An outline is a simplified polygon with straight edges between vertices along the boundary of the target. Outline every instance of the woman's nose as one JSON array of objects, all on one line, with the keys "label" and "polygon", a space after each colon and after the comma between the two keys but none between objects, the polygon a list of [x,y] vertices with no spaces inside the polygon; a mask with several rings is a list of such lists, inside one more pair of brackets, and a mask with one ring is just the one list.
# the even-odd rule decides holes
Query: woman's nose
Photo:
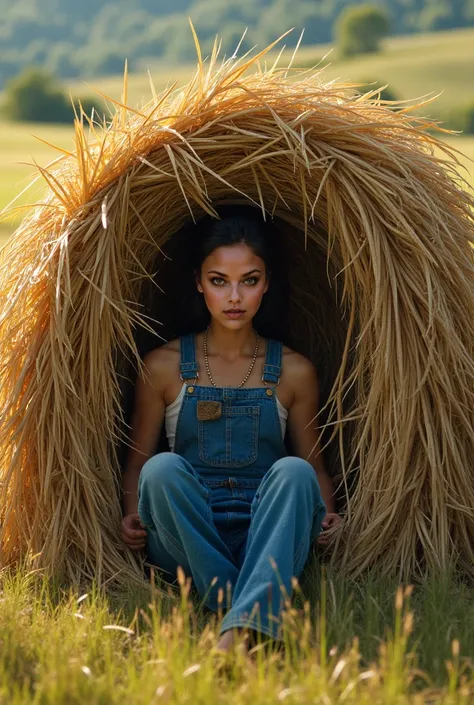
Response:
[{"label": "woman's nose", "polygon": [[241,299],[240,291],[238,286],[236,286],[231,288],[230,296],[229,297],[229,301],[233,303],[239,302]]}]

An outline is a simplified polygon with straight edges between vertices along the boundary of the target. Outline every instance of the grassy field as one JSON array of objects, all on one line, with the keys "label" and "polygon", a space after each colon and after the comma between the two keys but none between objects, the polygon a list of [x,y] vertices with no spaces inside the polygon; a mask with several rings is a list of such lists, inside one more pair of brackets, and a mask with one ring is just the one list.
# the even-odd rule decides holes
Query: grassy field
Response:
[{"label": "grassy field", "polygon": [[[91,586],[66,591],[34,575],[0,573],[0,705],[96,705],[167,703],[265,705],[276,702],[297,703],[394,705],[440,703],[452,705],[474,703],[474,609],[472,588],[453,578],[433,579],[404,593],[395,582],[371,575],[354,582],[333,574],[323,579],[316,558],[310,559],[295,593],[286,626],[284,648],[276,651],[270,643],[255,648],[249,659],[236,652],[227,671],[218,669],[223,660],[213,650],[218,638],[218,617],[206,611],[184,584],[175,597],[135,591],[105,596]],[[333,63],[326,70],[327,78],[387,81],[401,98],[411,98],[431,92],[445,91],[436,103],[443,108],[474,99],[474,30],[389,40],[380,55]],[[33,159],[43,166],[56,157],[54,150],[33,136],[69,149],[73,148],[71,127],[0,124],[0,211],[24,189],[34,171]],[[450,137],[447,142],[460,150],[468,178],[474,187],[474,137]],[[172,68],[158,64],[151,69],[157,90],[162,89],[173,75],[183,83],[195,67]],[[147,76],[131,76],[129,103],[145,102],[150,96]],[[111,97],[120,98],[121,80],[108,78],[93,83]],[[300,64],[315,63],[327,47],[302,47]],[[42,187],[39,182],[18,200],[19,204],[41,199]],[[10,219],[0,226],[0,247],[19,220]],[[73,91],[84,93],[84,84],[73,84]]]},{"label": "grassy field", "polygon": [[[326,60],[331,63],[325,70],[328,80],[337,78],[350,81],[377,81],[383,84],[387,83],[399,99],[412,99],[430,94],[435,95],[440,94],[435,103],[427,109],[430,114],[437,114],[445,109],[472,102],[474,98],[474,30],[468,29],[391,39],[387,40],[379,54],[355,57],[351,60],[339,61],[335,51]],[[308,51],[307,63],[312,60],[311,51]],[[319,55],[313,48],[314,56]]]},{"label": "grassy field", "polygon": [[[381,52],[373,55],[360,56],[345,60],[339,60],[335,45],[301,46],[294,66],[315,66],[329,53],[322,63],[326,66],[323,76],[329,80],[338,79],[350,81],[377,81],[383,84],[388,83],[400,99],[411,99],[431,94],[442,93],[430,110],[435,112],[474,101],[474,28],[392,38],[383,43]],[[194,64],[172,67],[164,63],[157,62],[148,66],[156,90],[161,90],[176,80],[181,84],[185,83],[195,70]],[[147,73],[130,75],[128,88],[129,102],[137,105],[145,103],[151,98],[150,81]],[[116,100],[120,100],[123,80],[119,76],[93,79],[93,84],[97,89]],[[91,89],[82,80],[69,85],[74,94],[83,94]],[[292,52],[283,52],[281,64],[288,63]],[[274,52],[266,58],[268,64],[272,64],[276,55]]]},{"label": "grassy field", "polygon": [[[73,148],[73,132],[70,126],[63,126],[38,124],[15,124],[3,122],[0,126],[0,212],[16,198],[15,206],[27,203],[34,203],[39,201],[44,190],[41,179],[32,184],[33,178],[37,174],[34,163],[44,166],[56,158],[59,154],[51,147],[36,139],[38,137],[43,140],[67,149]],[[13,229],[20,221],[20,216],[11,216],[5,221],[0,223],[0,248]],[[24,194],[20,196],[22,192],[30,183],[31,185]]]},{"label": "grassy field", "polygon": [[137,590],[106,596],[90,586],[85,590],[61,589],[35,575],[0,573],[0,705],[103,705],[164,703],[202,705],[267,705],[278,702],[365,705],[417,705],[437,703],[467,705],[474,702],[474,614],[471,591],[463,584],[447,580],[433,581],[414,588],[403,588],[390,581],[372,577],[360,582],[351,582],[336,575],[322,576],[316,560],[310,557],[284,618],[283,643],[262,640],[246,655],[237,649],[225,658],[215,651],[221,614],[212,613],[200,604],[198,596],[182,576],[180,590],[164,594],[164,582],[148,594]]}]

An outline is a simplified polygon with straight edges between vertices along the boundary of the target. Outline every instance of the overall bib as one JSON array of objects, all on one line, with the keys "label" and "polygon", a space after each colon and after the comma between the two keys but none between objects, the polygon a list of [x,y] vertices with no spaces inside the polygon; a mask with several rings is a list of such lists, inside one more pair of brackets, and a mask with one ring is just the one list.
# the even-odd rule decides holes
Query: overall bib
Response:
[{"label": "overall bib", "polygon": [[291,578],[301,574],[313,540],[319,535],[326,510],[314,468],[304,459],[287,456],[282,437],[275,390],[281,373],[282,344],[269,339],[262,380],[273,387],[243,388],[219,388],[195,385],[198,374],[194,334],[181,337],[181,377],[187,384],[177,423],[174,453],[158,453],[144,464],[139,479],[139,516],[147,531],[147,555],[150,563],[167,572],[175,579],[178,564],[190,576],[204,603],[213,611],[218,611],[218,592],[221,587],[224,593],[222,608],[229,608],[220,625],[220,633],[234,627],[247,627],[281,640],[281,616],[285,599],[291,595]]}]

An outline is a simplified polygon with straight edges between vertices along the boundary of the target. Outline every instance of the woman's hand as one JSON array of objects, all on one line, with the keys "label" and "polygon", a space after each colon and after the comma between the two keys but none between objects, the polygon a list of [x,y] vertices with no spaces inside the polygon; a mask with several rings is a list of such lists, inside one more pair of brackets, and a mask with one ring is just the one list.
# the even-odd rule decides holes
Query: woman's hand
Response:
[{"label": "woman's hand", "polygon": [[334,532],[328,535],[327,530],[334,529],[339,526],[342,520],[338,514],[334,513],[327,513],[321,523],[322,533],[318,537],[316,541],[318,545],[327,545],[330,540],[331,536]]},{"label": "woman's hand", "polygon": [[128,547],[135,551],[141,550],[145,547],[146,543],[147,532],[141,523],[138,513],[133,513],[125,516],[122,520],[121,524],[123,541],[128,545]]}]

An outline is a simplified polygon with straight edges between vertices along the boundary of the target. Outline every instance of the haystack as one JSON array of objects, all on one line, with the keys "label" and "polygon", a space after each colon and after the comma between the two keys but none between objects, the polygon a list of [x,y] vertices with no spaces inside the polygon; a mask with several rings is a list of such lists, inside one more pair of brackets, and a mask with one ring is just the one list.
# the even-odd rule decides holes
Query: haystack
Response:
[{"label": "haystack", "polygon": [[321,385],[321,425],[326,465],[339,486],[339,508],[345,517],[331,558],[353,575],[373,565],[409,577],[453,563],[474,574],[474,301],[473,200],[463,188],[455,154],[433,136],[434,124],[413,114],[414,105],[384,104],[376,92],[362,93],[352,85],[324,81],[324,72],[262,66],[262,58],[274,45],[257,55],[220,61],[216,47],[183,90],[171,88],[138,110],[117,102],[111,119],[98,126],[80,115],[75,124],[75,150],[40,172],[49,186],[45,200],[34,205],[1,254],[0,303],[0,484],[1,564],[8,565],[29,554],[37,565],[69,579],[96,577],[99,581],[141,579],[142,564],[120,543],[119,528],[121,513],[120,478],[127,442],[133,385],[146,352],[180,331],[184,324],[169,314],[183,290],[185,258],[184,235],[205,212],[214,215],[219,204],[237,201],[253,205],[279,226],[288,264],[290,321],[286,342],[314,361]]}]

